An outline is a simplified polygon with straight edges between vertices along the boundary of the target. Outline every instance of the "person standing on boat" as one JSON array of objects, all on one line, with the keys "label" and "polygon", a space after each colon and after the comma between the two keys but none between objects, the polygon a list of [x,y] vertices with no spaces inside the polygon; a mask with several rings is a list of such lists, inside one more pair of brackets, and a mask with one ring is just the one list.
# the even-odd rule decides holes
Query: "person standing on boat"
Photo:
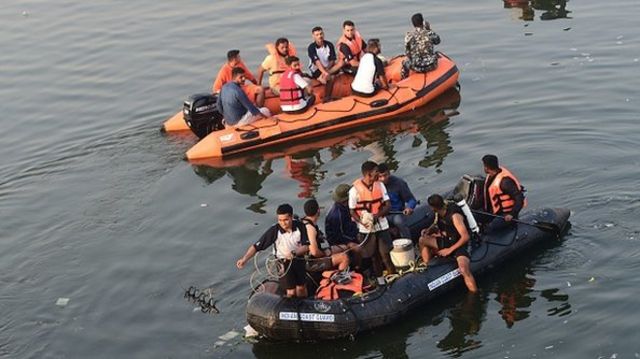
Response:
[{"label": "person standing on boat", "polygon": [[437,55],[434,51],[434,45],[438,45],[440,41],[439,35],[432,31],[428,22],[425,22],[421,13],[416,13],[411,17],[411,21],[414,27],[412,31],[407,32],[405,38],[405,52],[406,58],[403,62],[402,71],[402,77],[403,79],[409,76],[410,71],[414,71],[420,73],[425,73],[434,69],[437,67]]},{"label": "person standing on boat", "polygon": [[488,154],[482,157],[483,168],[486,176],[484,187],[484,211],[494,216],[482,215],[479,216],[479,221],[485,224],[484,229],[484,233],[489,233],[503,229],[512,226],[513,219],[517,219],[521,210],[526,206],[527,202],[524,194],[525,190],[515,175],[504,167],[500,166],[496,155]]},{"label": "person standing on boat", "polygon": [[355,77],[351,85],[352,93],[359,96],[366,97],[370,97],[375,95],[379,89],[388,89],[388,82],[385,73],[383,61],[377,56],[380,53],[381,47],[378,41],[370,40],[367,45],[366,52],[362,57]]},{"label": "person standing on boat", "polygon": [[266,45],[267,50],[269,53],[258,68],[258,85],[262,84],[264,72],[268,72],[269,76],[269,86],[275,95],[279,95],[279,89],[281,75],[288,69],[285,61],[288,56],[295,56],[296,52],[295,48],[291,42],[286,38],[278,38],[275,43],[275,45],[270,43]]},{"label": "person standing on boat", "polygon": [[354,250],[358,247],[357,242],[358,226],[352,219],[348,205],[350,185],[346,184],[339,184],[333,192],[332,197],[334,203],[325,218],[325,232],[330,245],[339,247],[343,250],[350,249]]},{"label": "person standing on boat", "polygon": [[225,126],[240,126],[249,124],[263,118],[272,116],[270,112],[266,107],[257,108],[249,99],[240,86],[245,83],[246,79],[245,71],[241,68],[237,67],[232,69],[232,76],[233,80],[222,86],[220,93],[217,99],[217,108],[223,115]]},{"label": "person standing on boat", "polygon": [[288,113],[301,113],[314,104],[315,100],[312,87],[308,81],[302,77],[301,67],[299,58],[295,56],[290,56],[286,58],[287,69],[282,75],[280,81],[280,105],[283,112]]},{"label": "person standing on boat", "polygon": [[336,62],[337,58],[334,46],[331,42],[325,40],[322,27],[317,26],[312,29],[312,36],[314,40],[308,47],[308,54],[310,61],[309,68],[312,78],[316,79],[325,85],[325,92],[323,100],[325,102],[331,99],[335,74],[339,72],[344,62]]},{"label": "person standing on boat", "polygon": [[357,30],[353,21],[349,20],[343,21],[343,28],[341,37],[337,41],[339,61],[341,63],[342,69],[345,73],[355,74],[360,63],[360,59],[364,55],[364,51],[366,44],[360,34]]},{"label": "person standing on boat", "polygon": [[421,256],[424,263],[427,265],[434,251],[439,257],[447,257],[454,256],[457,262],[460,273],[467,287],[470,292],[477,292],[477,286],[470,268],[470,256],[468,252],[465,248],[470,239],[470,231],[462,210],[456,204],[452,203],[446,204],[442,196],[435,194],[428,197],[428,204],[436,215],[436,220],[432,226],[422,231],[419,241]]},{"label": "person standing on boat", "polygon": [[302,222],[293,219],[293,208],[288,204],[283,204],[277,207],[277,223],[270,227],[261,237],[258,241],[249,247],[244,255],[237,261],[236,265],[238,269],[242,269],[247,262],[258,252],[273,246],[274,254],[278,260],[283,265],[284,273],[280,279],[280,284],[282,288],[286,290],[286,297],[307,298],[305,261],[302,257],[309,251],[309,242],[305,226]]},{"label": "person standing on boat", "polygon": [[361,245],[361,255],[363,259],[372,259],[373,273],[378,279],[379,284],[384,284],[383,271],[383,265],[389,275],[395,273],[395,268],[389,255],[392,248],[392,241],[388,231],[389,225],[386,217],[390,208],[390,200],[386,188],[383,183],[378,181],[378,172],[377,163],[370,161],[362,163],[361,170],[363,177],[355,181],[349,192],[349,198],[348,202],[352,218],[358,225],[359,232],[356,238]]},{"label": "person standing on boat", "polygon": [[409,228],[405,223],[407,216],[411,215],[417,204],[417,202],[406,181],[399,177],[391,175],[388,166],[384,163],[378,165],[379,179],[385,186],[390,197],[391,207],[390,211],[394,213],[387,216],[392,225],[397,228],[401,237],[411,239],[411,232]]},{"label": "person standing on boat", "polygon": [[330,270],[337,267],[340,270],[346,270],[349,266],[349,258],[340,247],[330,245],[322,231],[318,227],[317,222],[320,216],[320,210],[318,202],[314,199],[310,199],[305,202],[304,207],[305,217],[301,220],[305,224],[309,242],[309,248],[310,260],[306,268],[311,272],[320,272]]},{"label": "person standing on boat", "polygon": [[233,80],[232,73],[233,68],[236,67],[242,68],[245,72],[246,79],[251,82],[242,84],[241,86],[247,97],[259,107],[264,106],[265,94],[262,86],[258,86],[255,78],[245,65],[240,56],[240,50],[230,50],[227,54],[227,61],[220,69],[213,84],[212,89],[212,94],[219,94],[220,91],[223,85]]}]

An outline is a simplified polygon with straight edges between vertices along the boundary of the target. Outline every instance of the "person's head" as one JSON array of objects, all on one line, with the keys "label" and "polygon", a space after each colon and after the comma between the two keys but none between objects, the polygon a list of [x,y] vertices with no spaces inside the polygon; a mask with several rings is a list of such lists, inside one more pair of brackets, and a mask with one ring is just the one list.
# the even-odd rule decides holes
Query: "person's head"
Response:
[{"label": "person's head", "polygon": [[366,49],[365,51],[369,53],[371,53],[375,55],[379,54],[381,51],[381,47],[379,39],[375,38],[377,39],[372,39],[368,40]]},{"label": "person's head", "polygon": [[312,36],[315,42],[321,44],[324,42],[324,32],[322,27],[318,26],[314,27],[311,32]]},{"label": "person's head", "polygon": [[298,57],[294,56],[289,56],[285,58],[285,62],[288,66],[294,70],[300,70],[300,61]]},{"label": "person's head", "polygon": [[389,168],[386,163],[382,163],[377,166],[378,170],[378,180],[386,184],[388,183],[390,176],[390,172]]},{"label": "person's head", "polygon": [[293,213],[293,209],[291,205],[287,204],[282,204],[278,206],[276,211],[278,224],[286,231],[292,229]]},{"label": "person's head", "polygon": [[237,83],[239,84],[243,84],[246,79],[246,75],[245,70],[239,67],[234,67],[232,70],[232,80]]},{"label": "person's head", "polygon": [[286,56],[288,55],[289,41],[287,38],[278,38],[275,43],[275,46],[278,53],[282,56]]},{"label": "person's head", "polygon": [[241,59],[239,53],[240,55],[240,51],[236,49],[235,49],[227,52],[227,59],[228,63],[232,66],[236,66],[240,61]]},{"label": "person's head", "polygon": [[350,187],[351,189],[350,185],[346,184],[339,184],[335,189],[332,195],[332,198],[335,202],[344,204],[344,203],[348,202],[349,193]]},{"label": "person's head", "polygon": [[363,176],[363,181],[368,184],[372,184],[374,182],[378,179],[378,166],[375,162],[371,161],[367,161],[363,163],[361,167],[361,171]]},{"label": "person's head", "polygon": [[444,200],[444,199],[441,195],[437,194],[431,194],[433,195],[429,196],[427,200],[428,204],[433,211],[434,213],[438,213],[439,215],[443,215],[446,210],[446,206]]},{"label": "person's head", "polygon": [[483,168],[485,173],[490,175],[498,172],[499,168],[499,164],[497,156],[490,154],[486,155],[482,157]]},{"label": "person's head", "polygon": [[350,20],[347,20],[343,22],[343,35],[349,39],[353,39],[356,30],[354,22]]},{"label": "person's head", "polygon": [[421,13],[417,13],[413,15],[412,14],[411,21],[414,27],[423,27],[424,25],[424,19],[422,14]]},{"label": "person's head", "polygon": [[309,217],[314,217],[318,215],[319,215],[320,211],[319,205],[316,199],[308,199],[304,204],[304,211],[306,216]]}]

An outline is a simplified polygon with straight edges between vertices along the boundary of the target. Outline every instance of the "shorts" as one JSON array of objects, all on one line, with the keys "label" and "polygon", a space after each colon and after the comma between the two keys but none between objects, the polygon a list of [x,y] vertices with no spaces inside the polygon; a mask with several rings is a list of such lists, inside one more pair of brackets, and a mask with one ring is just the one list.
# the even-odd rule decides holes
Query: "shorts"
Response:
[{"label": "shorts", "polygon": [[373,256],[379,252],[379,248],[387,252],[390,252],[393,246],[391,237],[388,230],[380,230],[382,231],[373,232],[368,235],[368,238],[366,233],[358,233],[357,238],[358,243],[366,241],[361,247],[362,258],[369,258]]},{"label": "shorts", "polygon": [[292,260],[285,260],[281,259],[280,261],[283,265],[285,273],[280,279],[280,286],[286,290],[295,289],[296,286],[300,286],[305,285],[306,281],[306,272],[305,263],[307,262],[300,258]]},{"label": "shorts", "polygon": [[[437,242],[438,249],[443,249],[451,247],[454,243],[455,242],[452,242],[450,238],[442,237],[437,237],[436,240],[436,244]],[[459,248],[450,255],[456,258],[460,256],[464,256],[468,258],[470,258],[470,256],[467,250],[463,247]]]},{"label": "shorts", "polygon": [[306,271],[311,272],[321,272],[331,270],[333,266],[332,259],[329,255],[329,257],[314,258],[310,258],[310,260],[306,262]]}]

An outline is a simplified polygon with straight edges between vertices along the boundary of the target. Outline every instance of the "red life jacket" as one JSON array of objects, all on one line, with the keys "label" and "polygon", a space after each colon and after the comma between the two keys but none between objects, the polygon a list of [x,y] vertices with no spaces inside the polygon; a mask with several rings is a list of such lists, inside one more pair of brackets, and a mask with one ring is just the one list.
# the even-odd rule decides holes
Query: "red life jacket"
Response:
[{"label": "red life jacket", "polygon": [[[524,188],[513,174],[504,167],[500,167],[501,171],[495,176],[491,183],[488,183],[488,176],[485,182],[485,196],[487,193],[489,197],[485,199],[485,202],[491,206],[490,208],[493,214],[508,214],[512,211],[515,204],[515,199],[501,190],[500,185],[503,178],[510,178],[515,182],[516,186],[520,191],[524,191]],[[523,208],[527,206],[527,201],[525,197],[523,205]]]},{"label": "red life jacket", "polygon": [[378,214],[383,202],[383,194],[381,184],[379,181],[374,182],[371,190],[363,183],[361,179],[357,179],[353,184],[358,193],[358,201],[355,208],[356,213],[361,216],[363,211],[366,211],[372,214]]},{"label": "red life jacket", "polygon": [[352,294],[362,293],[363,276],[361,274],[354,272],[350,272],[351,279],[349,283],[344,283],[342,284],[334,282],[331,278],[332,276],[341,271],[336,270],[332,271],[326,271],[322,273],[323,278],[316,292],[316,299],[327,300],[341,299],[339,291],[344,291],[354,293]]},{"label": "red life jacket", "polygon": [[303,89],[296,84],[294,80],[294,75],[302,72],[291,69],[287,69],[282,75],[280,79],[280,102],[281,106],[284,105],[294,106],[299,104],[301,99],[303,99]]}]

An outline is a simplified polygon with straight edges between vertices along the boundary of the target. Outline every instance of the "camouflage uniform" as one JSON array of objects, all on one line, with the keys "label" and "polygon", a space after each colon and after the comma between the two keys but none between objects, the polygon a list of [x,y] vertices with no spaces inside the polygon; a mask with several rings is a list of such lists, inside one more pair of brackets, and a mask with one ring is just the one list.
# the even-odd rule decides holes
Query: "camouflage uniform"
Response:
[{"label": "camouflage uniform", "polygon": [[423,73],[434,69],[437,65],[437,55],[434,51],[434,45],[440,44],[440,37],[435,32],[424,27],[420,27],[408,32],[405,37],[405,53],[407,57],[403,63],[402,76],[404,78],[408,76],[410,69],[416,72]]}]

